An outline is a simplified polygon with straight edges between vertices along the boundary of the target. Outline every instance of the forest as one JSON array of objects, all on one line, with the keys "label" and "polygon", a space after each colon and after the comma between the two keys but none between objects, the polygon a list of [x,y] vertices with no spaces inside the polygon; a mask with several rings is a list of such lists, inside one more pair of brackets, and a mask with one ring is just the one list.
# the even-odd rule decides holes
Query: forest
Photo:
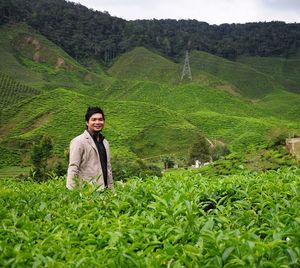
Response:
[{"label": "forest", "polygon": [[232,60],[240,56],[287,57],[294,57],[300,55],[300,23],[287,23],[278,21],[266,22],[251,22],[243,24],[231,24],[211,25],[205,22],[194,20],[176,20],[172,19],[156,20],[140,20],[128,21],[111,15],[106,11],[101,12],[90,9],[80,4],[61,0],[5,0],[0,2],[0,24],[25,22],[38,32],[42,34],[62,48],[73,57],[78,60],[89,58],[93,58],[107,65],[111,64],[115,57],[138,46],[143,46],[175,61],[179,61],[183,56],[185,50],[197,50],[206,52]]}]

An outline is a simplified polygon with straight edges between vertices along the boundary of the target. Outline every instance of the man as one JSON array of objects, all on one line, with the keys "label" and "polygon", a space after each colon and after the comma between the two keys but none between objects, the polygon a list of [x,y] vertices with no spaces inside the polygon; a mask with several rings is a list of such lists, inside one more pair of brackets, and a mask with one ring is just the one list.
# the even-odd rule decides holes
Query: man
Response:
[{"label": "man", "polygon": [[113,188],[113,181],[110,160],[110,150],[108,141],[102,136],[101,132],[104,126],[105,120],[103,111],[98,107],[88,107],[85,117],[86,123],[86,129],[83,134],[76,137],[71,141],[70,146],[69,166],[68,168],[67,181],[66,185],[68,189],[72,189],[83,180],[90,182],[101,188]]}]

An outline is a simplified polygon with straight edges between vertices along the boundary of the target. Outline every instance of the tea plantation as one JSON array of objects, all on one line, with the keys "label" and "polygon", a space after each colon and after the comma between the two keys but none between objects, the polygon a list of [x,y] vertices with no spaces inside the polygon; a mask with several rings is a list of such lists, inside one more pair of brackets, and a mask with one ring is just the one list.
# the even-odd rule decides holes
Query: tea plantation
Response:
[{"label": "tea plantation", "polygon": [[134,177],[125,182],[115,182],[115,191],[100,192],[87,185],[80,189],[70,191],[65,188],[65,178],[57,177],[43,183],[37,183],[29,180],[0,179],[0,267],[7,267],[300,267],[300,167],[293,166],[276,171],[256,172],[210,178],[197,174],[166,174],[161,178],[154,177],[143,180]]}]

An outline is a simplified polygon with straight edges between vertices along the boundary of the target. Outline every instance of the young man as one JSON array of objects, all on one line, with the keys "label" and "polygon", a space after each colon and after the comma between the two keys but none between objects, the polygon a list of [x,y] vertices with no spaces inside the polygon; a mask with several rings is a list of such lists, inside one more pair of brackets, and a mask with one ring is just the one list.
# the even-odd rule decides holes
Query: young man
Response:
[{"label": "young man", "polygon": [[90,182],[101,188],[113,188],[113,180],[110,159],[110,150],[108,141],[102,136],[101,132],[104,126],[105,120],[103,111],[98,107],[89,107],[85,115],[86,125],[86,129],[83,134],[76,137],[71,141],[70,146],[69,166],[68,167],[67,181],[66,185],[68,189],[72,189],[79,183],[83,180]]}]

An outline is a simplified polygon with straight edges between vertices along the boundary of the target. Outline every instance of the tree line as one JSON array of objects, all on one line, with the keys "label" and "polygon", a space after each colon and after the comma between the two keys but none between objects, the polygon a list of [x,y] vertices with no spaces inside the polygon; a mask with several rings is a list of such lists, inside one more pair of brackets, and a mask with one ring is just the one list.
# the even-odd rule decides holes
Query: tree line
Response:
[{"label": "tree line", "polygon": [[140,20],[128,21],[110,15],[107,11],[102,12],[87,8],[78,3],[68,2],[64,0],[2,0],[0,4],[0,24],[24,22],[32,27],[62,48],[77,60],[91,57],[108,64],[115,57],[137,46],[142,46],[155,50],[176,61],[180,59],[186,49],[194,49],[204,51],[233,60],[240,55],[259,56],[276,56],[289,57],[300,56],[300,23],[287,23],[278,21],[237,24],[229,24],[213,25],[195,20],[176,20],[172,19],[156,20]]}]

